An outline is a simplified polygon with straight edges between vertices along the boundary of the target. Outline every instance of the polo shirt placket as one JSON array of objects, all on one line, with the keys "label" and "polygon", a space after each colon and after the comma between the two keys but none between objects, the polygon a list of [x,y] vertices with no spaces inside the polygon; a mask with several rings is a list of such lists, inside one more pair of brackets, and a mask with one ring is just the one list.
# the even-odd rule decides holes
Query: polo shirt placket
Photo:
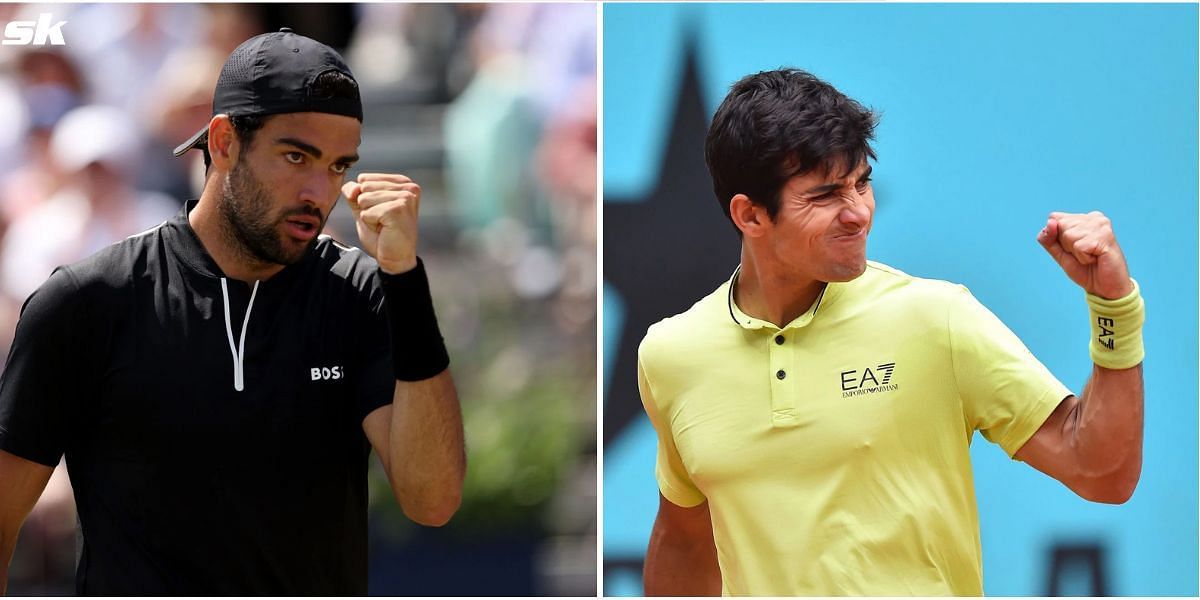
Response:
[{"label": "polo shirt placket", "polygon": [[823,289],[809,309],[782,328],[770,322],[747,315],[737,305],[734,299],[734,292],[740,271],[740,265],[731,278],[729,287],[728,304],[731,317],[742,328],[752,332],[756,338],[755,345],[765,345],[769,355],[767,376],[770,382],[771,422],[773,427],[792,427],[801,424],[802,399],[805,388],[811,389],[812,385],[803,375],[803,365],[797,364],[796,349],[802,330],[812,322],[830,284]]}]

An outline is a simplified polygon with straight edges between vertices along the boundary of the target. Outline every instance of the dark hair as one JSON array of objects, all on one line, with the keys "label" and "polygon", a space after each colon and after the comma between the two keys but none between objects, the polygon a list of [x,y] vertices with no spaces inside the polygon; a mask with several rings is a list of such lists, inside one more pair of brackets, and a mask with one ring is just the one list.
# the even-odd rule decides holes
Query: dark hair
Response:
[{"label": "dark hair", "polygon": [[728,219],[732,197],[740,193],[766,208],[773,220],[779,209],[779,192],[790,178],[807,173],[816,168],[830,169],[841,163],[848,174],[867,158],[877,158],[870,144],[878,119],[877,115],[810,73],[793,67],[748,75],[735,83],[715,113],[706,138],[705,155],[716,197]]},{"label": "dark hair", "polygon": [[[256,131],[261,129],[269,116],[257,115],[244,115],[242,116],[230,116],[230,122],[240,143],[244,150],[249,148],[254,139]],[[200,147],[203,153],[206,174],[211,166],[211,157],[206,144]]]},{"label": "dark hair", "polygon": [[315,78],[309,89],[310,96],[321,98],[340,98],[356,100],[360,100],[359,88],[355,80],[340,71],[330,70],[322,73]]},{"label": "dark hair", "polygon": [[[320,73],[309,87],[309,92],[313,97],[328,98],[336,98],[359,99],[359,92],[357,84],[352,78],[338,71],[330,71]],[[230,117],[230,122],[243,149],[249,149],[254,140],[256,132],[262,128],[271,115],[244,115]],[[206,173],[211,164],[211,157],[205,144],[201,148],[203,152]]]}]

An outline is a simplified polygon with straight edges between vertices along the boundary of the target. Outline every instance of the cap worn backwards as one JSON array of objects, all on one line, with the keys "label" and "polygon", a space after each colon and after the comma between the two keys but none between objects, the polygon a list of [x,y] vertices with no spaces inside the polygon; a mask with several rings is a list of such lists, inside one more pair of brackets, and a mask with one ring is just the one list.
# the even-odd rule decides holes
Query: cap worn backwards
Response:
[{"label": "cap worn backwards", "polygon": [[[276,32],[259,35],[244,42],[233,51],[223,66],[215,88],[213,103],[213,115],[226,114],[230,116],[269,115],[299,112],[318,112],[349,116],[361,121],[363,117],[360,97],[356,91],[352,98],[331,96],[314,93],[313,84],[320,75],[330,71],[339,72],[354,81],[352,73],[339,54],[327,45],[295,33],[288,27]],[[207,125],[174,150],[175,157],[195,148],[207,148]]]}]

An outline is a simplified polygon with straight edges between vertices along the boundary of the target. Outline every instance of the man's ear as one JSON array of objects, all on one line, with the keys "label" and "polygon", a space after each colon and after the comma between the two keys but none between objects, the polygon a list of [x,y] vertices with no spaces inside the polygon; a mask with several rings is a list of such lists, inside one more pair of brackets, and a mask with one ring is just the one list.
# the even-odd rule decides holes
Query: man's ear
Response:
[{"label": "man's ear", "polygon": [[772,223],[764,206],[754,203],[746,194],[736,194],[730,201],[730,217],[736,227],[747,237],[759,237],[765,234],[766,230]]},{"label": "man's ear", "polygon": [[212,160],[213,166],[222,171],[230,171],[238,159],[238,155],[241,149],[236,133],[228,116],[224,114],[218,114],[211,119],[208,129],[208,149]]}]

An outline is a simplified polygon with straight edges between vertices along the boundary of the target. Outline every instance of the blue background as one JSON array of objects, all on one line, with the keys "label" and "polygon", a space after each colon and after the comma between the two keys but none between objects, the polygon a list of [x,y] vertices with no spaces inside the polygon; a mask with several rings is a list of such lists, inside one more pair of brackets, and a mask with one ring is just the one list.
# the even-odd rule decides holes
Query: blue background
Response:
[{"label": "blue background", "polygon": [[[961,282],[1000,317],[1066,385],[1079,393],[1092,367],[1086,351],[1089,333],[1082,291],[1068,280],[1034,240],[1050,211],[1104,211],[1110,218],[1147,303],[1146,426],[1143,477],[1131,502],[1117,507],[1089,503],[977,436],[972,446],[983,543],[985,592],[990,595],[1044,594],[1048,550],[1055,542],[1104,544],[1112,595],[1197,595],[1197,5],[899,5],[853,4],[770,5],[608,4],[604,10],[603,174],[606,203],[645,195],[657,182],[688,41],[695,47],[704,106],[710,116],[732,82],[751,72],[792,65],[810,71],[883,114],[875,142],[877,213],[868,256],[918,276]],[[653,477],[654,435],[644,417],[617,433],[604,450],[604,555],[606,561],[641,560],[659,499]],[[604,286],[605,398],[626,308],[614,288]],[[640,594],[640,574],[633,569],[611,568],[605,579],[606,595]],[[697,210],[719,211],[711,197],[697,199]],[[622,265],[605,263],[606,274]]]}]

